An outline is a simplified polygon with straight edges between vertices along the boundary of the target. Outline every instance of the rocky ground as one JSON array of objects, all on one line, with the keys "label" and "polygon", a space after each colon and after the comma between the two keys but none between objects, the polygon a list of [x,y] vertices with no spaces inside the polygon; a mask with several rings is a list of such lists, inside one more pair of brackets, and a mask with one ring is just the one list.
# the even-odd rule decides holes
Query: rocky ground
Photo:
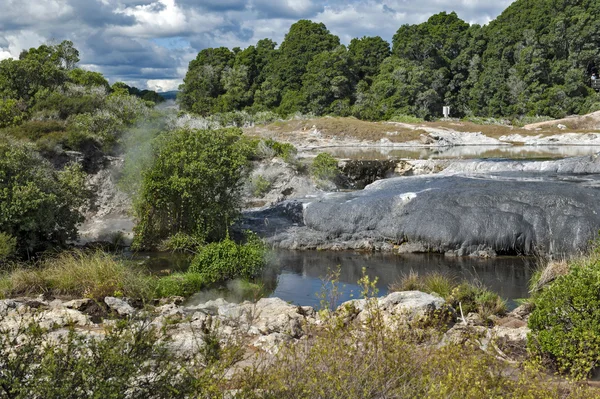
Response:
[{"label": "rocky ground", "polygon": [[[295,306],[277,298],[263,298],[256,302],[230,303],[220,299],[193,306],[182,305],[182,298],[172,298],[142,307],[141,303],[123,298],[107,297],[102,301],[87,299],[65,300],[39,297],[0,300],[0,329],[16,333],[26,325],[34,321],[48,330],[48,341],[66,334],[73,327],[77,332],[101,339],[107,327],[115,323],[116,319],[129,319],[148,324],[167,331],[170,349],[184,355],[193,353],[205,345],[205,337],[209,334],[218,336],[222,343],[242,343],[248,354],[275,354],[282,344],[310,339],[324,323],[327,316],[308,306]],[[527,334],[527,310],[521,307],[502,318],[495,317],[493,327],[483,320],[476,314],[469,314],[463,319],[439,297],[417,291],[393,292],[384,297],[367,300],[354,300],[341,304],[334,314],[346,323],[364,323],[376,308],[380,311],[387,326],[407,325],[432,318],[441,307],[452,316],[453,321],[446,327],[441,344],[459,343],[476,333],[480,338],[480,345],[485,349],[492,344],[502,357],[508,360],[524,353]],[[506,352],[501,348],[510,348],[510,353]]]}]

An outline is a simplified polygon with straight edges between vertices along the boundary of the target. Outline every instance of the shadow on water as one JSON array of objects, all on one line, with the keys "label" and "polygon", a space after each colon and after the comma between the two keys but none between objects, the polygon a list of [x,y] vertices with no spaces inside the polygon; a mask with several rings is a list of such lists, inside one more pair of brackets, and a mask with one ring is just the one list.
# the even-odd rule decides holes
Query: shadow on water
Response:
[{"label": "shadow on water", "polygon": [[240,281],[234,281],[199,292],[188,300],[188,304],[192,305],[221,297],[228,301],[234,302],[256,299],[261,296],[277,297],[295,304],[320,307],[320,294],[329,274],[339,268],[339,285],[340,293],[338,303],[360,297],[361,288],[356,284],[362,275],[363,266],[371,279],[378,278],[377,287],[380,295],[386,295],[389,285],[397,281],[412,270],[422,275],[434,272],[444,273],[457,279],[480,283],[507,299],[510,309],[516,307],[516,299],[528,297],[528,283],[533,271],[535,260],[531,258],[509,257],[500,257],[488,259],[450,257],[434,254],[399,255],[378,253],[372,254],[361,254],[349,252],[309,251],[304,252],[276,250],[271,253],[269,262],[261,278],[253,284]]}]

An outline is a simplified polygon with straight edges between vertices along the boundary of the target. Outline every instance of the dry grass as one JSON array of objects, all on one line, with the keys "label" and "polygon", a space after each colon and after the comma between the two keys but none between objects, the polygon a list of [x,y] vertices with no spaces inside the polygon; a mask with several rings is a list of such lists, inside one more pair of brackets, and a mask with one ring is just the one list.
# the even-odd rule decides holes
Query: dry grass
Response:
[{"label": "dry grass", "polygon": [[[418,140],[421,134],[426,134],[424,130],[402,127],[394,124],[383,122],[373,122],[363,121],[350,117],[324,117],[315,119],[299,120],[278,121],[259,129],[265,130],[279,137],[283,137],[295,132],[304,132],[308,133],[313,127],[320,131],[323,137],[376,141],[386,138],[392,142],[404,142],[414,140]],[[247,135],[254,135],[258,132],[257,128],[253,128],[246,131]]]}]

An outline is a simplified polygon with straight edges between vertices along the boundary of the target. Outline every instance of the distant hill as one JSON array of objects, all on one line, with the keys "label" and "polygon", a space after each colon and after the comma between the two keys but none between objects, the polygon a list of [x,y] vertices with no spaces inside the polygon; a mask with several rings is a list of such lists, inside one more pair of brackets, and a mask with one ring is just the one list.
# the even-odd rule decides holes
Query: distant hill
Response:
[{"label": "distant hill", "polygon": [[157,93],[166,100],[175,100],[179,91],[175,90],[176,91],[171,91],[163,92]]}]

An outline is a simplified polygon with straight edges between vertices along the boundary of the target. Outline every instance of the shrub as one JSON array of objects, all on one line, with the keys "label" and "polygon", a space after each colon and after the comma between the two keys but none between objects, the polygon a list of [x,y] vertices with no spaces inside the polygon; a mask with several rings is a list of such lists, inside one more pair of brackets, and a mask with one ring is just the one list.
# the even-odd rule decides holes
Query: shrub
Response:
[{"label": "shrub", "polygon": [[87,200],[88,192],[85,188],[85,176],[79,165],[71,165],[58,172],[46,161],[39,156],[30,146],[0,138],[0,231],[15,237],[17,241],[17,249],[22,255],[53,246],[64,246],[67,240],[77,239],[77,225],[84,220],[80,210]]},{"label": "shrub", "polygon": [[0,99],[0,128],[18,125],[25,119],[26,115],[24,111],[25,107],[22,103],[16,100],[12,99]]},{"label": "shrub", "polygon": [[503,315],[507,311],[506,303],[499,295],[478,284],[463,282],[453,289],[450,297],[446,298],[457,311],[461,306],[465,316],[470,312],[478,313],[484,319],[488,318],[492,315]]},{"label": "shrub", "polygon": [[182,296],[186,297],[198,292],[207,285],[208,281],[204,275],[196,273],[189,272],[187,273],[177,273],[158,279],[155,285],[155,297],[159,298],[163,297]]},{"label": "shrub", "polygon": [[16,138],[29,140],[34,142],[50,134],[59,132],[64,133],[66,129],[65,123],[61,121],[51,120],[39,121],[33,120],[24,123],[19,126],[5,129],[4,132]]},{"label": "shrub", "polygon": [[414,116],[410,115],[398,114],[393,116],[388,120],[392,122],[409,123],[420,123],[424,122],[424,119]]},{"label": "shrub", "polygon": [[252,195],[255,197],[261,197],[268,193],[271,187],[272,183],[261,175],[259,175],[251,181],[252,191]]},{"label": "shrub", "polygon": [[203,242],[196,237],[180,232],[162,241],[158,249],[161,251],[186,252],[193,252],[203,245]]},{"label": "shrub", "polygon": [[552,363],[561,373],[567,373],[576,378],[586,378],[597,365],[600,359],[600,260],[597,256],[592,256],[586,259],[569,263],[569,273],[558,277],[535,296],[534,303],[535,308],[529,319],[529,325],[531,332],[528,348],[537,356]]},{"label": "shrub", "polygon": [[282,143],[271,139],[264,140],[266,146],[273,149],[276,156],[280,157],[287,162],[291,162],[295,157],[297,153],[297,149],[290,143]]},{"label": "shrub", "polygon": [[339,174],[338,165],[338,161],[334,157],[329,154],[325,153],[321,153],[316,156],[311,165],[310,169],[312,176],[318,179],[325,180],[331,180],[335,178]]},{"label": "shrub", "polygon": [[193,259],[189,269],[189,273],[197,273],[203,276],[210,282],[216,282],[231,279],[238,277],[245,278],[252,278],[257,276],[264,266],[266,262],[266,248],[263,242],[254,234],[249,233],[245,244],[237,244],[228,237],[224,240],[206,245]]},{"label": "shrub", "polygon": [[238,129],[206,130],[181,129],[158,136],[154,144],[154,163],[145,173],[139,197],[136,203],[135,211],[139,222],[135,228],[134,248],[153,248],[162,240],[179,232],[193,236],[202,241],[215,241],[224,237],[229,226],[238,216],[241,205],[241,192],[250,150],[247,141],[241,140],[242,132]]},{"label": "shrub", "polygon": [[16,249],[16,239],[8,234],[0,232],[0,264],[9,258],[15,253]]}]

